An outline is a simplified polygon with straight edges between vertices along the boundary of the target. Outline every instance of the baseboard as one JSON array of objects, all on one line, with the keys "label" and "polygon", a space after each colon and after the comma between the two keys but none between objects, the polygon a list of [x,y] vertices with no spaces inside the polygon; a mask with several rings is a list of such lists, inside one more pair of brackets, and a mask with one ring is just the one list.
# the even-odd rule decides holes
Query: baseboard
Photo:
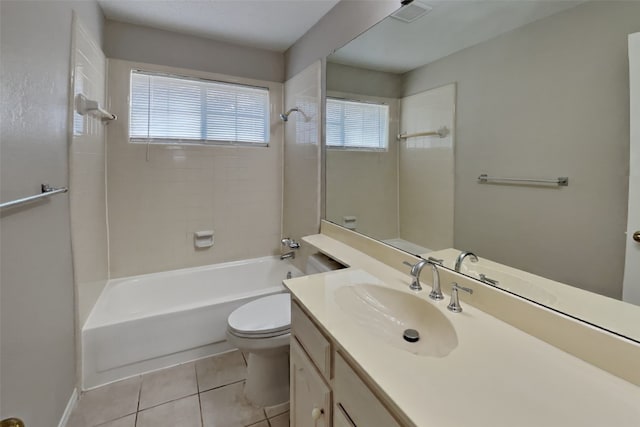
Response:
[{"label": "baseboard", "polygon": [[75,408],[77,404],[78,400],[78,392],[77,388],[74,388],[66,407],[64,412],[58,424],[58,427],[66,427],[72,412]]}]

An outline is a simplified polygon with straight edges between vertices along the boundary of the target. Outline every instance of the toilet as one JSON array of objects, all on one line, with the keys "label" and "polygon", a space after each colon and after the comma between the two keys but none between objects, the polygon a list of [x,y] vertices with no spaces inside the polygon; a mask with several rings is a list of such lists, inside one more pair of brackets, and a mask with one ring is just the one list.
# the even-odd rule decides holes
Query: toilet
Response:
[{"label": "toilet", "polygon": [[[227,336],[229,343],[248,354],[248,369],[244,392],[248,400],[253,404],[261,407],[272,406],[289,401],[289,347],[291,320],[291,298],[289,293],[282,293],[260,298],[243,305],[232,312],[228,317]],[[342,268],[340,264],[321,254],[316,254],[309,257],[304,271],[307,275],[330,271]]]}]

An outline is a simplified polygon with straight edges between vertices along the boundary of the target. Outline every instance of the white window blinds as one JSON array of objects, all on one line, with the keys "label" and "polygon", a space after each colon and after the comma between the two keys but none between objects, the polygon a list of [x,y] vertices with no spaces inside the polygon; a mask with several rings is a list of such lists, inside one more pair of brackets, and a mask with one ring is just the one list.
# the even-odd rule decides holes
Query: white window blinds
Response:
[{"label": "white window blinds", "polygon": [[130,117],[129,128],[131,142],[159,141],[195,143],[244,143],[265,144],[269,142],[269,89],[234,84],[141,72],[131,71]]},{"label": "white window blinds", "polygon": [[327,146],[335,148],[381,150],[388,148],[388,127],[389,105],[362,102],[331,98],[327,98]]}]

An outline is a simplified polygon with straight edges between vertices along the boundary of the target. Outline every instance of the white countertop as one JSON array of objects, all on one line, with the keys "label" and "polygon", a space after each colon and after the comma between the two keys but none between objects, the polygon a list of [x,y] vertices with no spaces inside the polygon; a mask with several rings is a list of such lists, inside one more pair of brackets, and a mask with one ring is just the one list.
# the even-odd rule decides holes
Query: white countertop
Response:
[{"label": "white countertop", "polygon": [[458,345],[448,356],[441,358],[419,356],[382,343],[377,345],[377,337],[357,324],[336,304],[334,293],[340,287],[362,279],[362,269],[391,288],[411,293],[408,288],[410,277],[346,245],[325,236],[313,236],[323,242],[323,250],[351,267],[343,270],[287,280],[285,284],[306,309],[368,376],[379,393],[384,394],[407,418],[419,427],[484,426],[548,427],[553,426],[640,427],[640,388],[593,366],[464,303],[462,313],[451,313],[446,308],[449,299],[434,303],[427,298],[428,290],[415,294],[436,306],[452,323],[457,333]]}]

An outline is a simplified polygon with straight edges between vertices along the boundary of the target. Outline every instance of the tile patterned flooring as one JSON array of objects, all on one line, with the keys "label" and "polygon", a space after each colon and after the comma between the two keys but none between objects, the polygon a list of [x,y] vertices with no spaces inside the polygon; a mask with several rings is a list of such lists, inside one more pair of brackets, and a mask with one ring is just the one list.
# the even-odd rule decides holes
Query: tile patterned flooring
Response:
[{"label": "tile patterned flooring", "polygon": [[246,361],[241,352],[235,351],[146,374],[114,383],[83,393],[66,427],[247,427],[289,427],[289,403],[272,407],[260,408],[252,406],[244,397],[242,392],[247,370]]}]

